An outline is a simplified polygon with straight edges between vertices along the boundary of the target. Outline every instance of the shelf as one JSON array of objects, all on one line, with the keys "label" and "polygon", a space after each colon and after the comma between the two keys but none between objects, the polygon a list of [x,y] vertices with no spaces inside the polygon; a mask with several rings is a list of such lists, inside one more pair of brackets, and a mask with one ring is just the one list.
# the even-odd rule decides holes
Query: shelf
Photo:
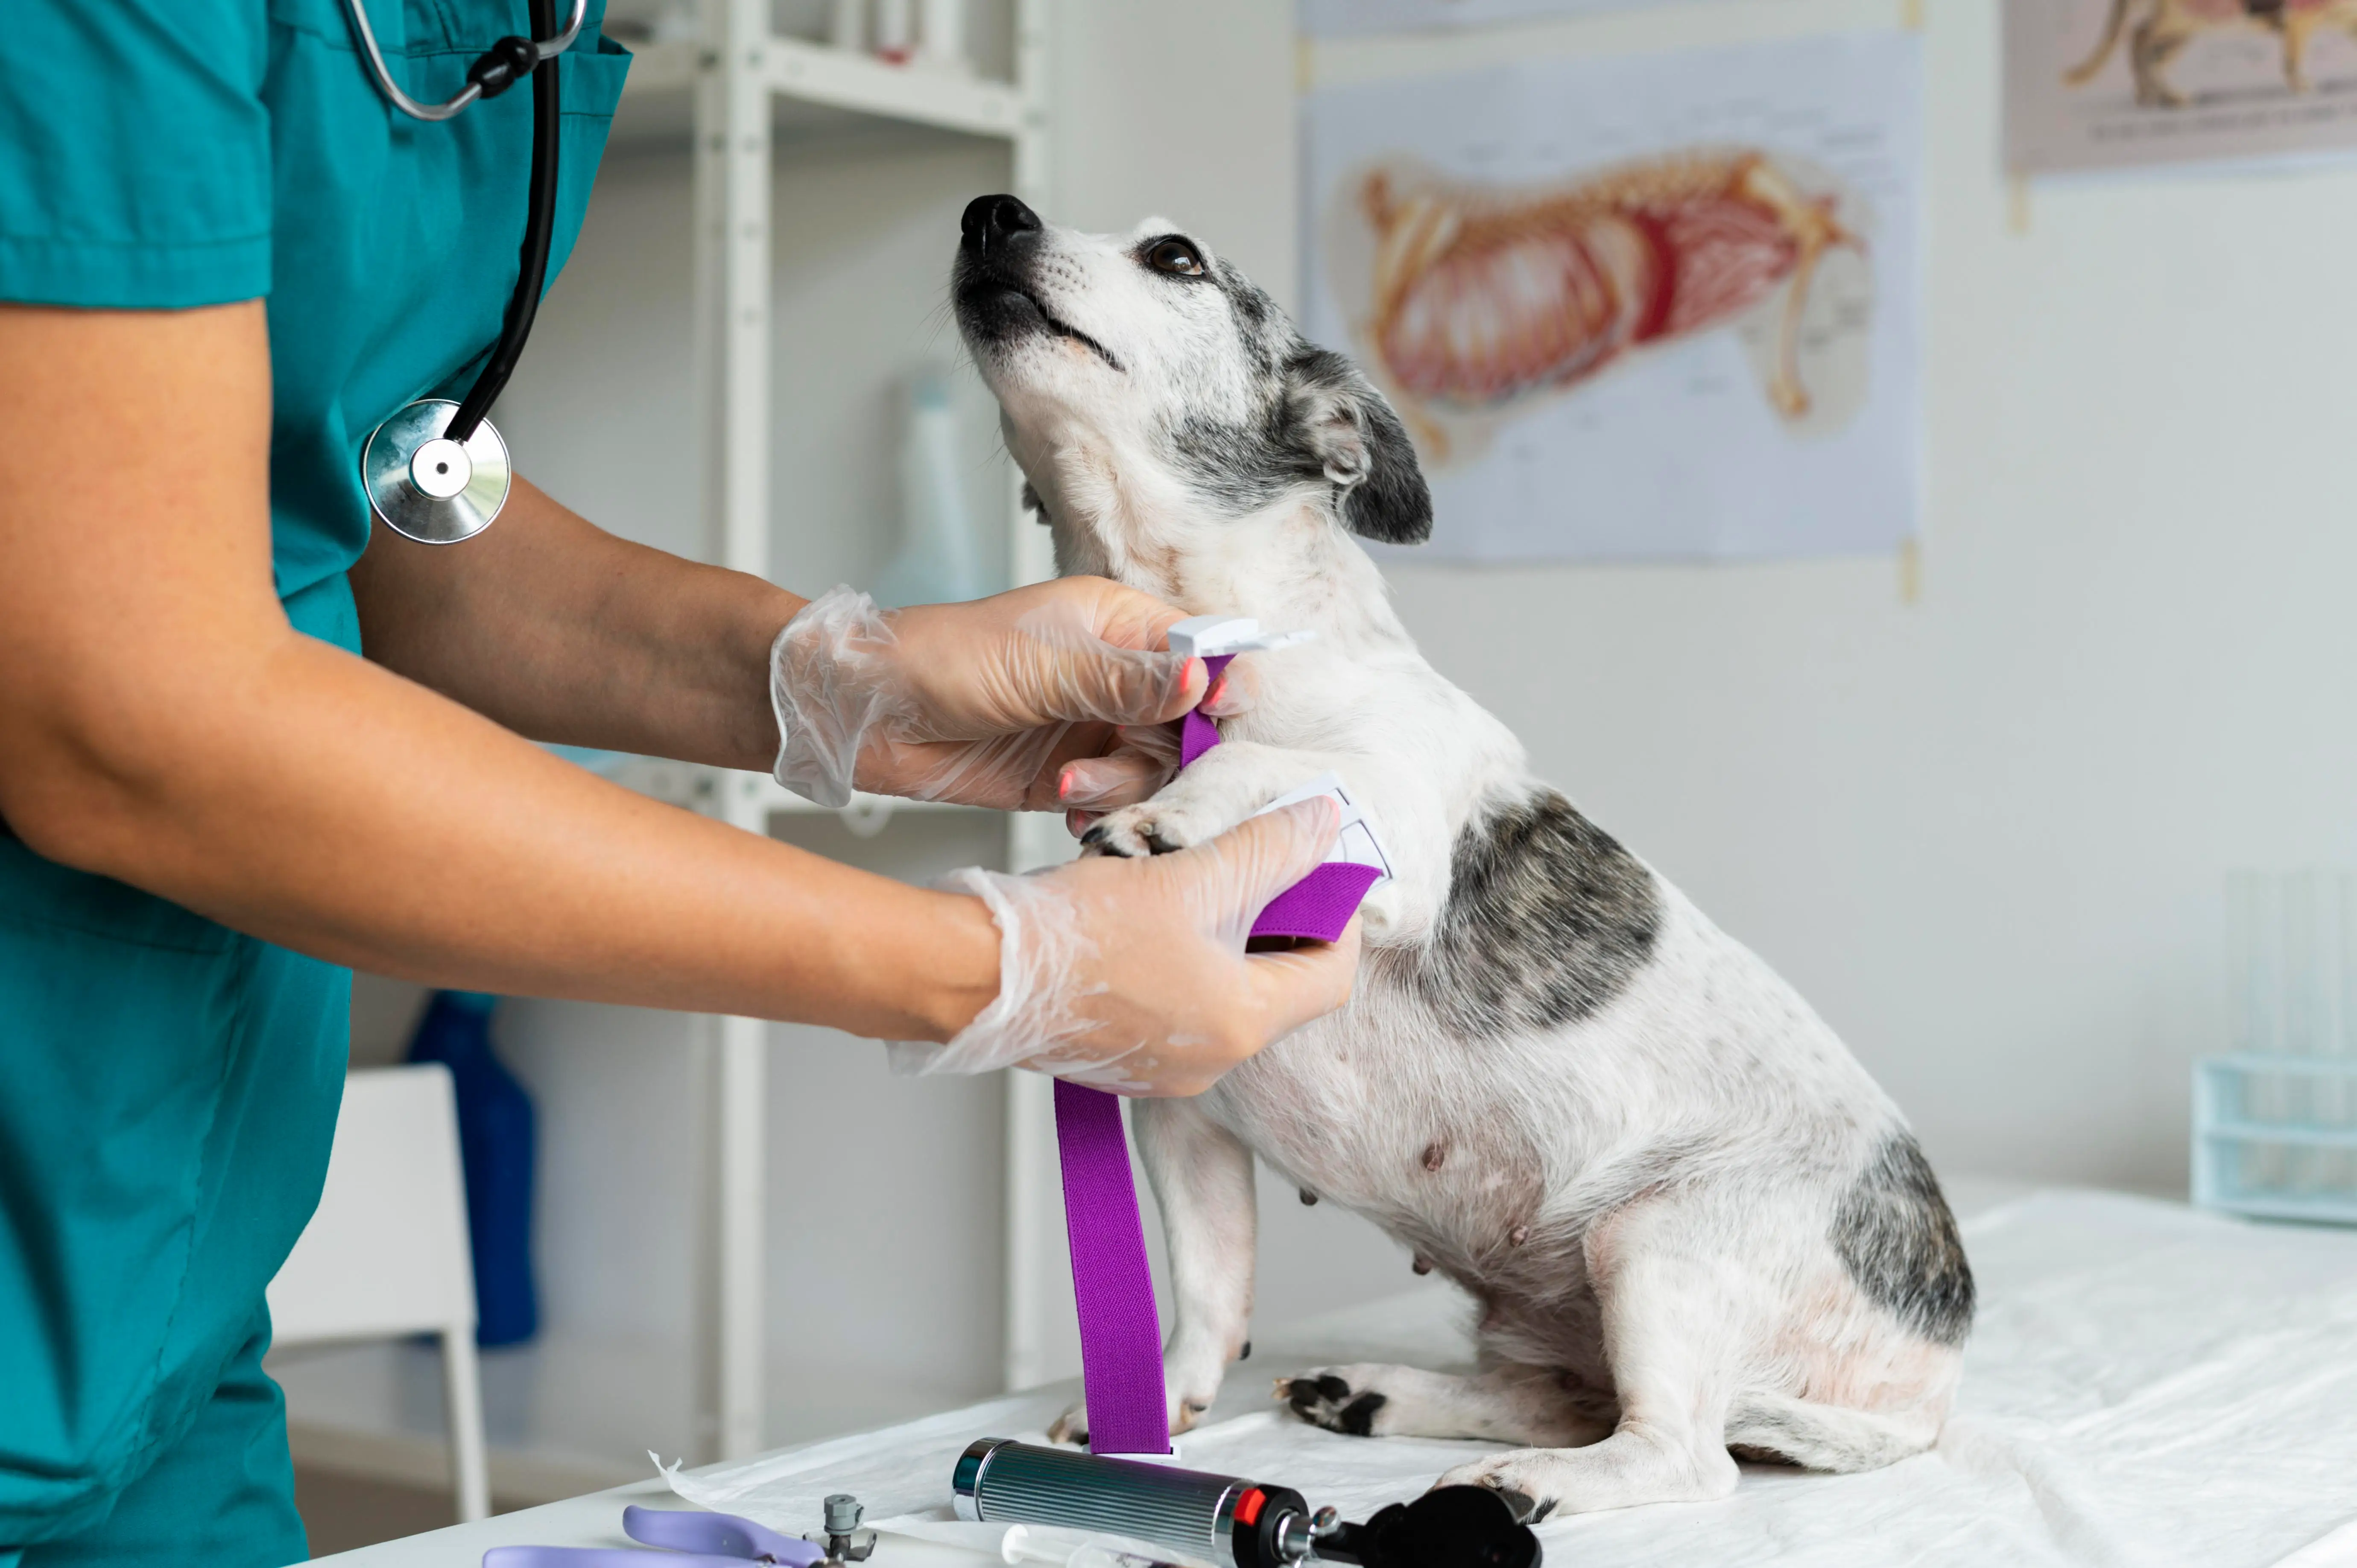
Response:
[{"label": "shelf", "polygon": [[721,802],[720,791],[734,789],[766,815],[837,815],[857,837],[874,836],[899,813],[978,812],[991,809],[952,802],[922,800],[858,792],[845,808],[823,807],[791,791],[768,776],[648,757],[630,757],[611,768],[607,776],[631,790],[688,810],[707,811]]},{"label": "shelf", "polygon": [[2264,1122],[2237,1120],[2204,1122],[2198,1131],[2203,1138],[2249,1144],[2357,1149],[2357,1125],[2294,1122]]},{"label": "shelf", "polygon": [[2256,1191],[2212,1196],[2199,1200],[2203,1206],[2254,1218],[2307,1222],[2348,1225],[2357,1222],[2357,1195],[2324,1193],[2310,1195],[2263,1189]]},{"label": "shelf", "polygon": [[2239,1053],[2201,1058],[2196,1065],[2201,1071],[2329,1077],[2357,1077],[2357,1057],[2305,1056],[2281,1053]]},{"label": "shelf", "polygon": [[[1012,139],[1028,127],[1036,129],[1037,111],[1020,90],[1004,81],[916,65],[896,66],[874,57],[774,35],[758,48],[762,74],[779,102],[776,130],[785,142],[873,132],[881,127],[858,125],[859,120],[987,138]],[[689,128],[688,92],[713,56],[710,46],[696,40],[661,40],[636,44],[617,133],[625,140],[642,140],[651,135],[683,135]]]}]

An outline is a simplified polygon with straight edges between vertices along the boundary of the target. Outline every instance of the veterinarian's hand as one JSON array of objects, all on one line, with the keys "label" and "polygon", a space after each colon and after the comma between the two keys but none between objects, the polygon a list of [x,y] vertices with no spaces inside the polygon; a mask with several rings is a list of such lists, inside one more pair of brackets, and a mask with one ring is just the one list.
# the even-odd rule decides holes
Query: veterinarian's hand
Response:
[{"label": "veterinarian's hand", "polygon": [[[1125,741],[1123,727],[1168,725],[1205,699],[1207,672],[1201,662],[1158,650],[1182,610],[1105,579],[1076,577],[1038,585],[978,601],[880,612],[868,596],[840,587],[806,606],[780,634],[771,650],[771,693],[780,733],[778,779],[823,805],[845,804],[853,789],[1008,809],[1106,809],[1146,798],[1162,785],[1175,761]],[[1245,706],[1245,682],[1223,682],[1211,693],[1206,711],[1222,715]]]},{"label": "veterinarian's hand", "polygon": [[1197,1094],[1260,1048],[1348,1000],[1356,966],[1360,932],[1354,920],[1340,941],[1267,953],[1245,952],[1250,926],[1263,907],[1321,860],[1338,834],[1339,811],[1320,798],[1252,819],[1208,844],[1147,859],[1089,858],[1027,877],[968,869],[950,884],[984,897],[1002,934],[999,996],[946,1045],[895,1046],[899,1065],[920,1071],[979,1072],[1018,1064],[1130,1095]]}]

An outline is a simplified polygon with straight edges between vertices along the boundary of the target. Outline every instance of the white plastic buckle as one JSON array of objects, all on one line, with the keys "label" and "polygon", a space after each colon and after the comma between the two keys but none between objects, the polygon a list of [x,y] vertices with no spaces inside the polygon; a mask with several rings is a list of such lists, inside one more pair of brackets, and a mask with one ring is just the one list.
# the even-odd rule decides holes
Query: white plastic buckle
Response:
[{"label": "white plastic buckle", "polygon": [[1339,775],[1330,771],[1320,774],[1298,788],[1276,799],[1254,814],[1258,816],[1320,795],[1335,800],[1342,813],[1342,824],[1334,845],[1325,858],[1327,862],[1354,863],[1376,868],[1381,874],[1378,883],[1391,879],[1393,868],[1372,816],[1352,800]]},{"label": "white plastic buckle", "polygon": [[1314,639],[1316,633],[1308,630],[1265,633],[1255,618],[1221,615],[1205,615],[1183,620],[1171,627],[1167,634],[1169,651],[1189,658],[1211,658],[1278,649]]}]

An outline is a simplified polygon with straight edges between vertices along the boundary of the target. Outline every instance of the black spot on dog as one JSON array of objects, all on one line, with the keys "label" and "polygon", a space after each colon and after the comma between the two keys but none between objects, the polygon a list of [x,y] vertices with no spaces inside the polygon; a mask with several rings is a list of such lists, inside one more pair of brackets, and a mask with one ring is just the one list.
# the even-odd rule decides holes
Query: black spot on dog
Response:
[{"label": "black spot on dog", "polygon": [[1555,791],[1544,790],[1476,816],[1461,832],[1454,853],[1448,897],[1428,946],[1414,956],[1415,986],[1445,1022],[1470,1037],[1491,1037],[1563,1026],[1591,1015],[1620,993],[1652,956],[1662,919],[1661,894],[1650,871]]},{"label": "black spot on dog", "polygon": [[1912,1135],[1901,1131],[1889,1138],[1841,1199],[1829,1234],[1835,1251],[1863,1294],[1925,1338],[1943,1346],[1961,1346],[1970,1328],[1975,1306],[1975,1287],[1953,1216],[1932,1172]]},{"label": "black spot on dog", "polygon": [[[1238,516],[1273,503],[1290,491],[1323,488],[1333,497],[1340,520],[1356,533],[1390,542],[1413,543],[1429,538],[1433,518],[1431,499],[1409,436],[1390,404],[1350,360],[1289,335],[1287,345],[1254,373],[1269,383],[1257,417],[1231,421],[1190,413],[1169,430],[1167,439],[1172,462],[1208,505]],[[1243,334],[1247,347],[1256,346],[1255,334]]]},{"label": "black spot on dog", "polygon": [[1344,1379],[1329,1374],[1315,1379],[1293,1379],[1286,1394],[1291,1411],[1303,1421],[1325,1429],[1356,1436],[1372,1436],[1374,1418],[1388,1402],[1387,1396],[1378,1392],[1356,1393]]},{"label": "black spot on dog", "polygon": [[1245,1340],[1243,1345],[1237,1359],[1242,1361],[1250,1359],[1253,1352],[1253,1346],[1251,1341]]}]

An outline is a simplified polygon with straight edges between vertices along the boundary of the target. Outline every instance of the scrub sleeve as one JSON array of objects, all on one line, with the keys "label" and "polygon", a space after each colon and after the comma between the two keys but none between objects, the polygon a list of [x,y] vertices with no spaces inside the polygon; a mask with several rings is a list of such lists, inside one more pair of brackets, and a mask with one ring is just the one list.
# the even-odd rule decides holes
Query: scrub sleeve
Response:
[{"label": "scrub sleeve", "polygon": [[[54,865],[0,830],[0,1568],[172,1563],[193,1568],[269,1568],[305,1557],[279,1393],[259,1365],[270,1335],[263,1292],[316,1206],[348,1058],[349,972],[243,935],[128,886]],[[83,307],[178,308],[266,298],[274,392],[270,504],[275,586],[296,629],[358,653],[358,622],[345,573],[368,542],[371,517],[356,477],[358,448],[377,422],[416,395],[464,388],[498,332],[522,230],[532,135],[529,91],[513,91],[436,126],[402,118],[375,91],[339,0],[9,0],[0,56],[0,300]],[[524,0],[374,0],[370,15],[396,76],[416,96],[447,97],[477,55],[501,34],[527,32]],[[582,38],[564,59],[562,177],[552,281],[576,238],[629,58],[601,34],[596,0]]]}]

